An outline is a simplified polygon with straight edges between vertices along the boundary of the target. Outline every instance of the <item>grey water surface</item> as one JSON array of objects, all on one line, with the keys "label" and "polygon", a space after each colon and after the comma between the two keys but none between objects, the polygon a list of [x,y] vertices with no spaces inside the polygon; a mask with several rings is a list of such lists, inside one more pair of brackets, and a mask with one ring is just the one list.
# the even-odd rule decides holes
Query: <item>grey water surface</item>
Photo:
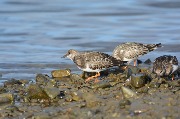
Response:
[{"label": "grey water surface", "polygon": [[99,0],[1,0],[0,3],[0,76],[1,82],[5,80],[13,78],[24,79],[33,79],[37,73],[45,73],[50,74],[51,70],[58,69],[69,68],[75,72],[80,72],[70,60],[61,58],[66,53],[68,49],[74,49],[82,51],[87,50],[92,50],[101,51],[110,54],[112,54],[113,49],[119,44],[123,42],[128,42],[157,43],[161,43],[165,46],[140,58],[143,61],[149,58],[153,61],[158,56],[166,54],[175,55],[180,60],[180,0]]}]

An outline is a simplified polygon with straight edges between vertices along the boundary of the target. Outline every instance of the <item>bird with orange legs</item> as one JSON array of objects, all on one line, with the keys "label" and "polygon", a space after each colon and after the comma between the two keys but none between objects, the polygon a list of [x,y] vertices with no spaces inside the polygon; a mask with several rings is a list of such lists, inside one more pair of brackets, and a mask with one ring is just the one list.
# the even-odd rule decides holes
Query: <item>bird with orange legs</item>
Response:
[{"label": "bird with orange legs", "polygon": [[85,81],[85,82],[89,82],[91,80],[95,78],[95,82],[97,82],[99,81],[97,77],[101,76],[100,75],[100,72],[105,70],[111,67],[116,66],[124,66],[126,62],[127,61],[122,61],[115,58],[105,53],[92,51],[79,52],[76,50],[71,49],[63,56],[64,58],[66,57],[70,59],[76,64],[78,68],[84,71],[89,72],[96,72],[96,75],[94,76],[88,77]]}]

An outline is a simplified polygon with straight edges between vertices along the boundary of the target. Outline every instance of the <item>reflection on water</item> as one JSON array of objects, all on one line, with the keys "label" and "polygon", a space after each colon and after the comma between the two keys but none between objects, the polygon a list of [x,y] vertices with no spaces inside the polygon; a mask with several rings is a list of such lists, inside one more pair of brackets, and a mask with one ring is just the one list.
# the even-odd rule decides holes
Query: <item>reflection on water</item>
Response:
[{"label": "reflection on water", "polygon": [[[180,2],[167,0],[163,1],[159,0],[137,0],[139,1],[131,0],[125,0],[121,1],[117,0],[112,1],[106,0],[94,1],[96,0],[80,0],[76,1],[70,0],[55,0],[51,1],[45,0],[0,0],[0,52],[0,72],[3,78],[9,78],[13,77],[22,78],[30,78],[34,77],[35,73],[50,73],[50,71],[54,69],[70,67],[73,71],[77,71],[77,69],[73,63],[66,59],[62,59],[61,57],[67,50],[71,48],[79,50],[97,50],[111,54],[115,46],[120,43],[133,41],[147,43],[160,43],[164,44],[164,47],[159,49],[144,56],[140,59],[144,60],[150,57],[152,61],[156,57],[163,54],[169,54],[176,55],[180,60],[180,46],[179,48],[180,40],[180,34],[179,36],[180,28]],[[38,68],[37,65],[43,65]]]}]

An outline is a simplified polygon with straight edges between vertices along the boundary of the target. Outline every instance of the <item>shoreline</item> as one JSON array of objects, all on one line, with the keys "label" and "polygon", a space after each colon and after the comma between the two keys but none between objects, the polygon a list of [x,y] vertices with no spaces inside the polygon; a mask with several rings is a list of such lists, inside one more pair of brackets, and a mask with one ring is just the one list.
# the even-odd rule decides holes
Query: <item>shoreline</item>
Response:
[{"label": "shoreline", "polygon": [[[65,69],[57,70],[51,70],[50,74],[38,74],[31,80],[19,79],[21,80],[13,79],[4,82],[0,87],[0,118],[37,118],[41,119],[46,118],[51,118],[55,119],[62,118],[62,119],[69,118],[115,118],[141,119],[142,118],[170,118],[174,119],[179,117],[179,113],[178,109],[180,104],[180,80],[179,76],[178,79],[173,81],[162,78],[158,80],[155,74],[149,73],[149,69],[150,65],[144,65],[144,64],[137,67],[129,66],[127,70],[123,71],[119,70],[120,69],[109,70],[103,73],[100,82],[94,84],[94,81],[85,84],[85,78],[92,74],[86,73],[82,75],[74,73],[69,70]],[[130,76],[136,79],[127,80]],[[141,69],[141,73],[139,69]]]}]

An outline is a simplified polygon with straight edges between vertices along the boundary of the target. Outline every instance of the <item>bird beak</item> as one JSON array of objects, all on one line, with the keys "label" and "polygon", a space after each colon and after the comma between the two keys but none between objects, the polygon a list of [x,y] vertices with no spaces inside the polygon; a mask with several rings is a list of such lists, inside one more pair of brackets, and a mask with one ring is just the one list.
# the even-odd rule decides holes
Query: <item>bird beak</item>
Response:
[{"label": "bird beak", "polygon": [[60,58],[63,58],[67,57],[67,55],[69,54],[66,54],[62,57]]}]

